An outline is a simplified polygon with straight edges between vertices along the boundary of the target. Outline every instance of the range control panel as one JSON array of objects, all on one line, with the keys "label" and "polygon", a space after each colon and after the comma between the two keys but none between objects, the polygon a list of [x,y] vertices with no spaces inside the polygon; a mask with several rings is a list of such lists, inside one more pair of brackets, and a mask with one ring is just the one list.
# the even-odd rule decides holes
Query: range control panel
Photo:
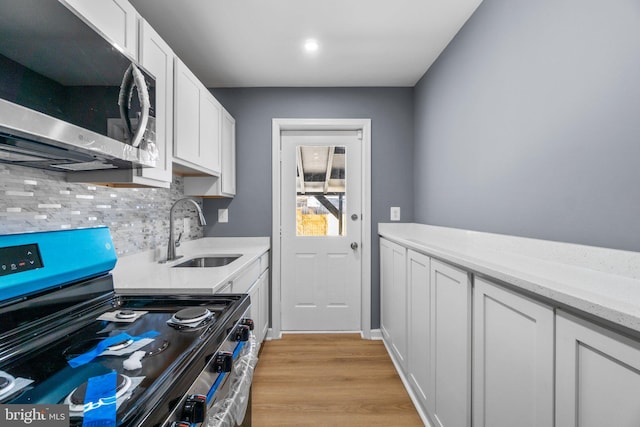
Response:
[{"label": "range control panel", "polygon": [[25,245],[0,248],[0,276],[3,276],[20,272],[42,268],[43,264],[37,244],[27,244]]}]

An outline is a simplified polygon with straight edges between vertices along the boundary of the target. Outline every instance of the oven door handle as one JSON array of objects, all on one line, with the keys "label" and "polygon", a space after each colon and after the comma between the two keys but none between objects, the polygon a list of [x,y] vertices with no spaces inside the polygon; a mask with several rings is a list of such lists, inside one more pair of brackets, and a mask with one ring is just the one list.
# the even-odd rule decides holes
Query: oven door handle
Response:
[{"label": "oven door handle", "polygon": [[[236,376],[227,396],[217,399],[209,411],[208,420],[208,427],[214,427],[225,426],[230,424],[235,425],[239,425],[243,422],[248,404],[253,374],[253,370],[257,361],[257,345],[255,341],[255,336],[252,335],[252,340],[245,342],[239,342],[233,352],[234,356],[237,360],[232,371]],[[217,389],[225,374],[220,374],[212,389]],[[240,354],[243,348],[249,349],[241,355]],[[212,398],[215,391],[208,397],[208,402]]]}]

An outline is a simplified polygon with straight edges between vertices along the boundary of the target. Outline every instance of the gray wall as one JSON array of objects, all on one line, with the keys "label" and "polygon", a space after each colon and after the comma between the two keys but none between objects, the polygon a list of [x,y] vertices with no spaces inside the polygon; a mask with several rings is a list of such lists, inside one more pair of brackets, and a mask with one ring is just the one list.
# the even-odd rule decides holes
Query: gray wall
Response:
[{"label": "gray wall", "polygon": [[415,89],[415,218],[417,222],[640,251],[640,5],[637,0],[618,0],[611,2],[599,0],[485,0]]},{"label": "gray wall", "polygon": [[[205,199],[204,204],[208,225],[205,230],[206,236],[271,236],[272,201],[271,180],[272,118],[370,118],[372,124],[372,327],[379,327],[379,282],[377,222],[389,222],[389,207],[401,206],[403,221],[413,221],[413,160],[413,88],[246,88],[242,89],[217,89],[212,92],[236,119],[237,161],[237,196],[231,200],[219,199]],[[217,208],[229,207],[229,223],[217,224]]]}]

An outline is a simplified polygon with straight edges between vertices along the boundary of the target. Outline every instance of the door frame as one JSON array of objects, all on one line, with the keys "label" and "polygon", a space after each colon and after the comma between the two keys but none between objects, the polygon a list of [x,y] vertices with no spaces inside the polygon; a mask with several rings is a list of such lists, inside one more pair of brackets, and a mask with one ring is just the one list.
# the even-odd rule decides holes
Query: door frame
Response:
[{"label": "door frame", "polygon": [[273,118],[272,123],[272,219],[271,266],[271,327],[268,334],[268,339],[281,339],[281,238],[281,185],[280,181],[281,169],[281,132],[285,130],[362,130],[361,182],[362,200],[361,243],[361,335],[366,339],[371,339],[371,119],[293,119]]}]

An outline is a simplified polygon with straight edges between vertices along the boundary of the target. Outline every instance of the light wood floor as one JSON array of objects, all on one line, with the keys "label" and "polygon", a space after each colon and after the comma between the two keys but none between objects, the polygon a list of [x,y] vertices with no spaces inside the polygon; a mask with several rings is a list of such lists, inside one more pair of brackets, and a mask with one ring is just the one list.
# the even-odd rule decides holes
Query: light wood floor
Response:
[{"label": "light wood floor", "polygon": [[252,398],[253,427],[286,426],[312,426],[316,427],[361,426],[409,427],[423,425],[381,341],[362,340],[358,334],[285,334],[282,339],[264,342],[253,379]]}]

